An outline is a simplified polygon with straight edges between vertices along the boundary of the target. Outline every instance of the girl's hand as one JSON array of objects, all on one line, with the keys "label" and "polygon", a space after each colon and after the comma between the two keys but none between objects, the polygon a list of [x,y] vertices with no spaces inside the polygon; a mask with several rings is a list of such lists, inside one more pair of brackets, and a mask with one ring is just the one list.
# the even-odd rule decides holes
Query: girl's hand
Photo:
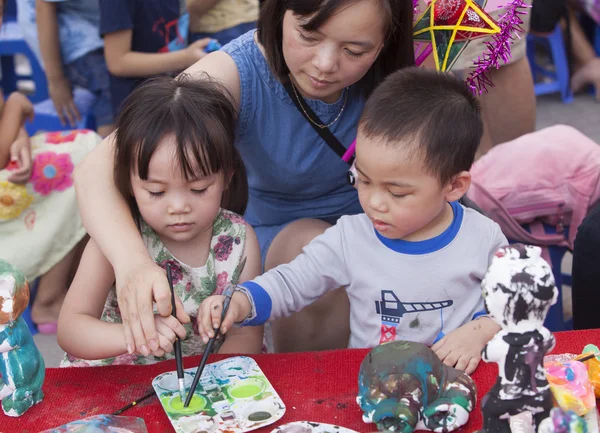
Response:
[{"label": "girl's hand", "polygon": [[210,296],[203,301],[198,311],[198,325],[199,333],[206,345],[209,339],[215,337],[215,329],[219,329],[220,335],[225,335],[227,331],[232,327],[233,323],[242,321],[249,316],[252,307],[248,299],[245,294],[236,291],[232,296],[226,316],[221,324],[221,316],[225,297],[220,295]]},{"label": "girl's hand", "polygon": [[[173,345],[177,337],[181,340],[185,339],[186,335],[186,331],[182,324],[173,316],[163,317],[159,315],[155,315],[154,317],[156,329],[158,334],[159,349],[152,351],[152,355],[159,357],[165,356],[165,353],[170,353],[174,351],[174,347]],[[143,355],[147,356],[148,354]]]},{"label": "girl's hand", "polygon": [[12,161],[16,162],[19,168],[13,172],[8,179],[8,181],[16,184],[25,184],[30,178],[32,169],[31,146],[29,137],[22,133],[13,143],[10,148],[11,160]]}]

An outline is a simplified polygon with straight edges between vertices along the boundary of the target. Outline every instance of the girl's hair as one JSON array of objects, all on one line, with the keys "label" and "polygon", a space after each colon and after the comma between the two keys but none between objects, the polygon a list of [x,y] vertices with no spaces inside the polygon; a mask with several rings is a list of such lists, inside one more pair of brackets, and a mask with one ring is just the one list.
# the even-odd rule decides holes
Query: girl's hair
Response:
[{"label": "girl's hair", "polygon": [[172,134],[177,142],[176,162],[181,168],[186,180],[223,172],[227,186],[220,206],[243,215],[248,199],[248,186],[245,168],[238,152],[234,145],[237,113],[231,95],[224,86],[207,77],[193,78],[182,75],[178,78],[162,77],[150,79],[138,87],[126,98],[116,121],[115,158],[114,175],[116,186],[127,202],[134,218],[139,225],[141,219],[139,210],[132,192],[131,176],[135,171],[142,180],[147,179],[150,160],[165,136]]},{"label": "girl's hair", "polygon": [[[282,31],[284,14],[288,10],[299,16],[312,16],[311,20],[302,26],[306,31],[313,31],[318,29],[337,12],[344,6],[349,6],[361,0],[266,0],[261,8],[258,23],[258,39],[265,50],[266,57],[273,71],[280,79],[285,80],[289,72],[283,55],[282,44]],[[389,74],[403,67],[414,65],[414,51],[412,35],[413,19],[413,0],[375,0],[380,2],[385,10],[387,21],[384,46],[378,57],[364,77],[359,81],[358,85],[363,91],[366,97]]]}]

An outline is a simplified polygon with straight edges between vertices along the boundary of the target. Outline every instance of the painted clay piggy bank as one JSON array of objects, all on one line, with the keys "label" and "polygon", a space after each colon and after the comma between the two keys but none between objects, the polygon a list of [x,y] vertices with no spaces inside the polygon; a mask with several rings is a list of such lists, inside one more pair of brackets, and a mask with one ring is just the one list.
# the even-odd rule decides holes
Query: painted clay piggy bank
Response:
[{"label": "painted clay piggy bank", "polygon": [[34,405],[42,401],[43,395],[42,389],[45,373],[45,365],[42,356],[35,345],[26,323],[20,316],[27,306],[29,301],[29,287],[23,274],[5,261],[0,260],[0,398],[4,413],[9,416],[20,416]]},{"label": "painted clay piggy bank", "polygon": [[363,421],[376,423],[379,430],[409,433],[417,428],[440,432],[452,431],[465,424],[476,403],[476,389],[473,380],[463,372],[444,365],[432,350],[423,344],[405,341],[395,341],[374,348],[362,362],[359,375],[359,394],[356,400],[364,413]]}]

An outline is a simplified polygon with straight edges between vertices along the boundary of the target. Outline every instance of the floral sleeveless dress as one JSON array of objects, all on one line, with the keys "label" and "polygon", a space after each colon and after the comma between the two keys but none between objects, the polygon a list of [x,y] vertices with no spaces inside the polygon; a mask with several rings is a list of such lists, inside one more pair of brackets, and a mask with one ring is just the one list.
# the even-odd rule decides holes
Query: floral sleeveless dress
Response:
[{"label": "floral sleeveless dress", "polygon": [[[142,227],[142,237],[150,255],[161,267],[166,268],[167,263],[171,264],[174,289],[184,305],[184,311],[192,318],[189,324],[184,325],[187,331],[186,338],[182,342],[182,355],[187,356],[203,354],[204,344],[199,336],[196,322],[198,309],[203,300],[213,294],[220,294],[232,280],[238,282],[238,266],[243,256],[246,237],[246,223],[242,217],[232,212],[222,209],[215,219],[210,249],[206,264],[198,268],[193,268],[175,258],[163,244],[154,230],[144,223]],[[139,365],[150,364],[174,358],[174,353],[169,353],[161,357],[124,354],[116,357],[99,360],[82,360],[65,353],[60,367],[87,366],[126,365],[135,364]],[[122,323],[117,300],[116,288],[113,286],[107,298],[101,320],[112,323]]]}]

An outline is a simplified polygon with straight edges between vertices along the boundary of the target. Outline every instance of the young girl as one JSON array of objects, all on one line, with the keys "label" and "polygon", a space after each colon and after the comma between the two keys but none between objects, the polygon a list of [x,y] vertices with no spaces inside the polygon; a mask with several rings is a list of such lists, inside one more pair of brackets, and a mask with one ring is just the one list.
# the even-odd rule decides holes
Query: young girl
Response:
[{"label": "young girl", "polygon": [[[192,81],[184,77],[174,80],[162,77],[148,82],[134,91],[126,101],[118,119],[115,146],[115,184],[127,200],[148,252],[161,267],[171,264],[175,292],[180,301],[177,308],[186,312],[183,326],[176,318],[153,315],[159,338],[159,348],[152,351],[143,345],[137,353],[126,344],[114,283],[114,270],[92,238],[87,246],[59,318],[58,342],[67,353],[62,366],[124,364],[147,364],[173,357],[173,346],[176,336],[181,338],[184,357],[202,353],[204,346],[198,334],[195,318],[201,301],[213,293],[219,293],[233,280],[246,281],[260,272],[260,254],[257,240],[253,230],[238,214],[224,208],[243,213],[247,199],[246,173],[234,146],[235,110],[230,98],[221,86],[211,81]],[[262,328],[235,330],[222,345],[220,352],[260,353],[262,342]],[[239,267],[244,256],[247,260],[241,275]]]}]

